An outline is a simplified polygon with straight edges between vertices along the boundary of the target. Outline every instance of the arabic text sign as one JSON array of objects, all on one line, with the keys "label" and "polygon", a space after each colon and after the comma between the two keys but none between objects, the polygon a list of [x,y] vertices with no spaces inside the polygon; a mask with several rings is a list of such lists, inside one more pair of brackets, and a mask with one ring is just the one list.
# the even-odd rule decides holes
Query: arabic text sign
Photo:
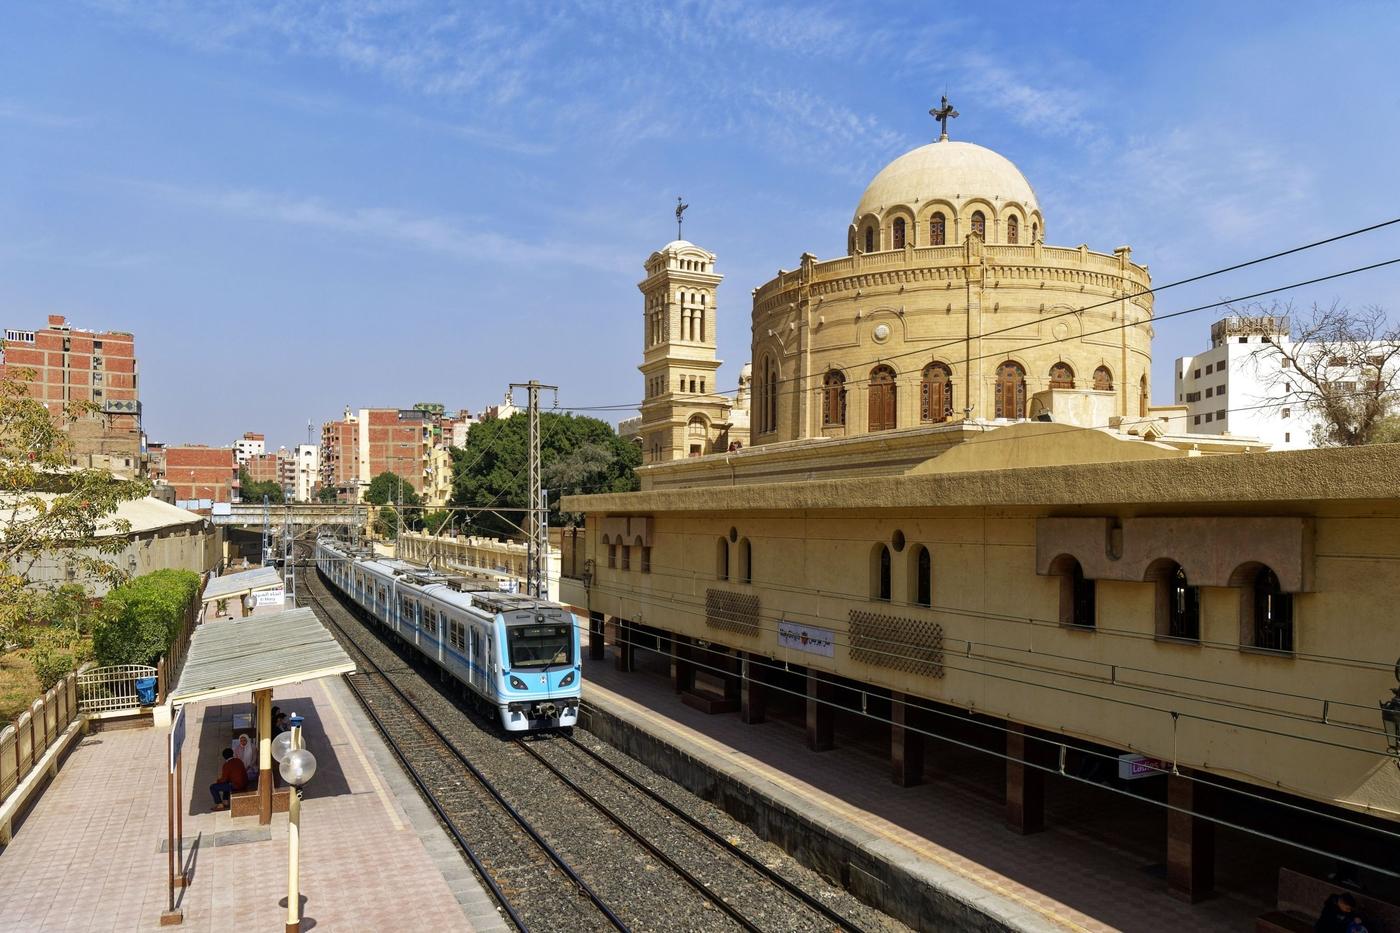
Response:
[{"label": "arabic text sign", "polygon": [[801,624],[780,619],[778,626],[778,641],[781,646],[808,653],[830,657],[834,656],[834,633],[830,630]]}]

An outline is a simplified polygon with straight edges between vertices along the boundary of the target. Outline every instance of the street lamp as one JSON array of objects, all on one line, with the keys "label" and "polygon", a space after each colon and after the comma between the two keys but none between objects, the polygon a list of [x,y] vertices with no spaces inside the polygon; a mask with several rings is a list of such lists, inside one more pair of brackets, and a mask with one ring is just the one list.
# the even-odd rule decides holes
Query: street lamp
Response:
[{"label": "street lamp", "polygon": [[290,787],[288,811],[289,851],[287,911],[285,933],[298,933],[300,928],[299,877],[299,831],[301,788],[314,777],[317,765],[314,755],[303,746],[301,731],[303,718],[293,713],[289,719],[291,728],[275,737],[272,742],[272,756],[280,763],[279,772],[282,778]]},{"label": "street lamp", "polygon": [[[1400,687],[1392,688],[1392,698],[1380,704],[1381,715],[1387,738],[1389,750],[1397,765],[1400,766]],[[1394,672],[1398,684],[1400,684],[1400,659],[1397,659]]]}]

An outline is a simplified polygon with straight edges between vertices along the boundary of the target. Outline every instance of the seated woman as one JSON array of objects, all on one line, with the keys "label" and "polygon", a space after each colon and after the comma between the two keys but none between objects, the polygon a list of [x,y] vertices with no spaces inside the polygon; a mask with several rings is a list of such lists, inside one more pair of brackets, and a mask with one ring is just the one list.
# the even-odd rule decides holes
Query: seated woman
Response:
[{"label": "seated woman", "polygon": [[235,755],[243,764],[247,774],[247,778],[250,783],[256,781],[258,769],[258,759],[257,752],[247,734],[243,733],[233,742],[232,749]]}]

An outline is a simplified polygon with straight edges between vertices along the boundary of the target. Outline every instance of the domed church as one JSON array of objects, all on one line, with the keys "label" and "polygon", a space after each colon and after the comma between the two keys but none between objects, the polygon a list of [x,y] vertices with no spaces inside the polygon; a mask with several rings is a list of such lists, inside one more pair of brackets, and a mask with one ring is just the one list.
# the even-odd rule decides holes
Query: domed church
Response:
[{"label": "domed church", "polygon": [[[936,141],[901,155],[874,176],[856,205],[846,236],[848,255],[827,261],[805,252],[793,271],[784,271],[752,292],[752,390],[746,385],[747,437],[738,432],[716,389],[714,339],[715,256],[679,239],[651,256],[647,265],[647,399],[643,419],[648,428],[669,427],[643,440],[647,463],[718,452],[737,441],[748,446],[930,428],[963,422],[983,424],[1031,419],[1122,430],[1125,421],[1151,418],[1164,435],[1169,408],[1149,414],[1152,297],[1148,269],[1131,261],[1126,245],[1106,254],[1087,248],[1046,246],[1048,224],[1032,186],[1016,165],[999,153],[973,143],[949,139],[946,129]],[[703,375],[694,385],[659,362],[666,357],[683,360]],[[685,397],[668,396],[674,380]],[[700,329],[685,323],[699,313]]]}]

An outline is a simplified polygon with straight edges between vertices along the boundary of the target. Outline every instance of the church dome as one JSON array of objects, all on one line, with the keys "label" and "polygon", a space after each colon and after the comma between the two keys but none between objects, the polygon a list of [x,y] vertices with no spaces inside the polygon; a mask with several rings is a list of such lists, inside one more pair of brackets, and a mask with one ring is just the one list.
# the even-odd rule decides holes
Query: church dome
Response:
[{"label": "church dome", "polygon": [[[866,187],[852,220],[851,250],[861,247],[867,252],[904,246],[892,228],[901,216],[910,227],[928,228],[927,221],[941,214],[946,221],[946,243],[952,245],[977,228],[987,243],[1029,243],[1042,236],[1044,226],[1035,192],[1020,170],[1008,159],[994,151],[972,143],[944,139],[907,152],[884,167]],[[910,245],[926,245],[930,236],[910,236]],[[874,249],[864,249],[866,241]]]}]

